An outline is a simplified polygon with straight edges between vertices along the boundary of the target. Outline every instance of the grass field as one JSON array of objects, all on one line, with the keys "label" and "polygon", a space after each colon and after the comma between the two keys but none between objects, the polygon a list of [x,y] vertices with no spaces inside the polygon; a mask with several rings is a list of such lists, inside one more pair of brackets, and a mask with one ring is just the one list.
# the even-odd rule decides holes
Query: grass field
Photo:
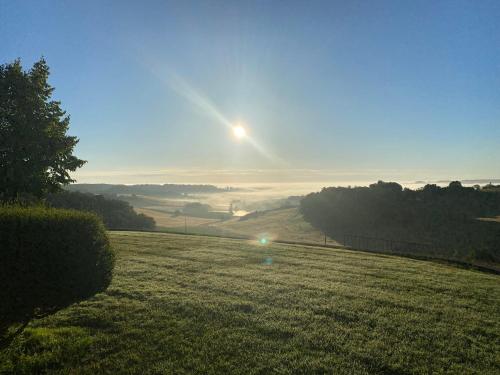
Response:
[{"label": "grass field", "polygon": [[[299,242],[324,244],[324,235],[304,220],[297,208],[288,208],[286,209],[273,210],[261,212],[261,215],[245,220],[234,219],[211,224],[210,226],[223,230],[225,234],[248,237],[259,237],[259,235],[266,235],[274,240],[278,240]],[[337,244],[333,240],[327,239],[328,244]]]},{"label": "grass field", "polygon": [[45,373],[95,374],[99,373],[178,374],[263,374],[274,373],[397,374],[460,373],[498,374],[500,369],[500,280],[498,276],[427,262],[382,255],[331,249],[277,244],[262,246],[248,241],[155,233],[113,232],[111,238],[118,255],[114,281],[106,292],[32,324],[0,357],[0,373]]},{"label": "grass field", "polygon": [[[156,210],[141,208],[134,208],[137,212],[145,214],[154,218],[159,230],[163,230],[179,232],[184,232],[186,223],[188,233],[197,234],[207,234],[220,235],[230,237],[254,238],[264,237],[276,240],[317,244],[324,244],[324,235],[318,230],[313,227],[303,219],[297,208],[289,208],[276,210],[262,211],[259,215],[242,221],[238,216],[229,220],[220,220],[200,218],[187,216],[186,218],[182,215],[176,216]],[[327,238],[327,244],[332,245],[337,244],[334,240]]]},{"label": "grass field", "polygon": [[193,217],[194,216],[174,215],[171,213],[153,209],[143,208],[135,208],[136,212],[144,214],[151,217],[155,220],[157,227],[170,229],[180,231],[184,231],[186,224],[190,229],[192,228],[206,225],[212,223],[219,221],[216,219]]}]

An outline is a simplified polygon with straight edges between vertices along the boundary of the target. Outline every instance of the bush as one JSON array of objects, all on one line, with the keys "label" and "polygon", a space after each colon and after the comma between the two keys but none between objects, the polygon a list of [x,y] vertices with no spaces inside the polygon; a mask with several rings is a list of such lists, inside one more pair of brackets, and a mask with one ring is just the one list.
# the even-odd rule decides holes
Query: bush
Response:
[{"label": "bush", "polygon": [[0,215],[0,335],[4,335],[11,324],[27,322],[32,319],[52,313],[71,304],[85,299],[106,289],[111,280],[114,258],[105,229],[101,221],[94,214],[75,211],[42,208],[1,207]]}]

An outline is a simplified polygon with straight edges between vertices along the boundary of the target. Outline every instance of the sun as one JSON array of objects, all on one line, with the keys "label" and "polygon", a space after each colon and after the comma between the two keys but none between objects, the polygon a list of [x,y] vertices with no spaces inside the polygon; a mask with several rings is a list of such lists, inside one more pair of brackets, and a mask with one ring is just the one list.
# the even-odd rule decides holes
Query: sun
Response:
[{"label": "sun", "polygon": [[234,136],[238,139],[241,139],[245,137],[246,136],[246,132],[245,128],[240,125],[237,125],[232,128]]}]

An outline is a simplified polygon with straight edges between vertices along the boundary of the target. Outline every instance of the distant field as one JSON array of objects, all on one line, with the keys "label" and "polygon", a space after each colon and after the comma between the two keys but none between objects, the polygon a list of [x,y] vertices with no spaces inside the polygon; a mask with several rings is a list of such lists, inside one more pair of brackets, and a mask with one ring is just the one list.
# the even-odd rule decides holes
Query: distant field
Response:
[{"label": "distant field", "polygon": [[[187,216],[186,221],[188,233],[200,234],[212,234],[233,237],[243,237],[256,238],[265,237],[273,240],[277,240],[308,243],[315,244],[324,244],[325,239],[323,234],[308,223],[304,221],[297,208],[289,208],[276,210],[264,211],[257,216],[246,220],[242,220],[238,217],[225,221],[192,217]],[[175,217],[168,213],[155,210],[140,208],[135,208],[137,212],[143,213],[154,218],[159,229],[164,229],[183,232],[185,228],[184,216],[182,215]],[[332,245],[338,244],[333,240],[327,238],[327,244]]]},{"label": "distant field", "polygon": [[461,373],[494,374],[500,373],[500,285],[498,276],[433,263],[389,256],[322,248],[277,244],[262,246],[250,241],[156,233],[113,232],[111,236],[118,258],[114,280],[107,292],[34,323],[0,357],[0,373],[54,373],[91,374],[104,373],[211,374],[324,373],[347,374],[396,374]]},{"label": "distant field", "polygon": [[486,218],[480,218],[480,220],[489,221],[500,222],[500,216],[496,217]]},{"label": "distant field", "polygon": [[[324,244],[324,235],[318,230],[314,228],[303,219],[297,208],[289,208],[287,209],[273,210],[264,212],[260,215],[246,220],[241,220],[237,218],[227,221],[218,222],[210,225],[213,227],[219,228],[230,234],[252,237],[259,237],[259,235],[267,235],[272,239],[279,240]],[[337,244],[329,238],[327,240],[328,244]]]},{"label": "distant field", "polygon": [[189,216],[180,215],[176,216],[170,213],[164,212],[159,210],[144,208],[135,208],[135,212],[141,213],[154,218],[157,226],[167,228],[174,229],[180,231],[184,231],[185,227],[185,224],[190,228],[217,222],[219,220],[213,219],[201,218]]}]

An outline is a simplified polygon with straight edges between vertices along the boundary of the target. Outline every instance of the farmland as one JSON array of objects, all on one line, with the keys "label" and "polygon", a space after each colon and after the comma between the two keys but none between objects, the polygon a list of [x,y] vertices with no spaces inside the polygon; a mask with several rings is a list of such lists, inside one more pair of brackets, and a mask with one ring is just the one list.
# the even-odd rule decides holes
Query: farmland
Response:
[{"label": "farmland", "polygon": [[218,221],[219,220],[207,218],[201,218],[193,216],[175,215],[171,213],[153,209],[141,208],[135,208],[136,212],[144,214],[151,217],[155,220],[157,227],[170,229],[172,230],[183,231],[185,227],[185,223],[191,230],[194,227],[204,226],[211,223]]},{"label": "farmland", "polygon": [[[221,229],[226,234],[253,238],[254,236],[264,235],[276,240],[324,244],[324,235],[304,220],[297,208],[287,208],[285,209],[272,210],[254,213],[255,216],[249,215],[249,218],[244,220],[237,218],[212,224],[209,226]],[[335,244],[332,240],[328,239],[328,244]]]},{"label": "farmland", "polygon": [[0,373],[28,374],[41,372],[86,374],[105,373],[229,373],[252,374],[279,373],[335,373],[339,374],[496,373],[500,372],[500,285],[498,276],[434,263],[384,255],[342,250],[280,244],[261,245],[252,241],[156,233],[111,232],[112,242],[118,256],[114,280],[107,291],[49,317],[32,323],[0,356]]},{"label": "farmland", "polygon": [[[154,218],[156,222],[158,230],[162,230],[178,232],[187,232],[193,234],[210,234],[231,237],[256,238],[265,237],[273,240],[297,242],[312,244],[324,244],[325,239],[323,233],[313,227],[303,219],[297,208],[288,208],[258,212],[246,218],[235,217],[229,220],[221,220],[201,218],[181,215],[177,216],[157,210],[142,208],[135,208],[136,212],[143,213]],[[327,245],[335,245],[338,243],[327,237]]]}]

